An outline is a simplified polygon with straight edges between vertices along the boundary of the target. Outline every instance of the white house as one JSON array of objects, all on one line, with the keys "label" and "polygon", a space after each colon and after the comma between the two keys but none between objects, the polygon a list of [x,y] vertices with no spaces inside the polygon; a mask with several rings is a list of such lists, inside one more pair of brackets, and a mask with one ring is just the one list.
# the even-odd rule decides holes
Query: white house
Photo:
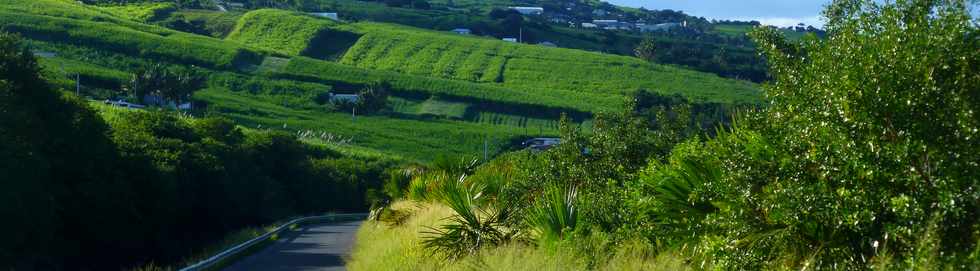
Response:
[{"label": "white house", "polygon": [[545,42],[538,43],[538,45],[548,47],[558,47],[557,44],[554,43],[549,41],[543,41]]},{"label": "white house", "polygon": [[510,9],[514,10],[524,15],[540,15],[544,13],[544,9],[541,7],[510,7]]},{"label": "white house", "polygon": [[507,42],[511,42],[516,43],[519,41],[515,38],[503,38],[502,40]]},{"label": "white house", "polygon": [[621,22],[617,20],[593,20],[593,24],[604,29],[611,30],[624,30],[632,28],[632,24],[624,22]]},{"label": "white house", "polygon": [[584,28],[597,28],[598,26],[596,24],[592,23],[581,23],[581,27]]},{"label": "white house", "polygon": [[321,13],[312,13],[313,15],[330,19],[335,21],[339,21],[339,17],[338,13],[332,12],[323,12]]},{"label": "white house", "polygon": [[453,29],[452,32],[462,35],[471,35],[472,33],[473,32],[469,29],[463,28],[456,28],[458,29]]},{"label": "white house", "polygon": [[234,8],[241,9],[245,8],[245,4],[244,3],[232,2],[227,2],[226,5],[231,8]]},{"label": "white house", "polygon": [[664,31],[683,26],[681,23],[663,23],[661,24],[655,24],[651,25],[643,24],[637,24],[636,27],[639,30],[643,32],[649,32]]}]

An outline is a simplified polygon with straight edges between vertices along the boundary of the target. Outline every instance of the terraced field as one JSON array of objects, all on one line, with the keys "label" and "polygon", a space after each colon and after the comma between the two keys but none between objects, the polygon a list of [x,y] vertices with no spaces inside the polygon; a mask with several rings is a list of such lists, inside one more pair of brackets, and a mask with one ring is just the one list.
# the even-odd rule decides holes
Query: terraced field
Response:
[{"label": "terraced field", "polygon": [[268,9],[250,12],[244,15],[226,39],[242,43],[271,49],[284,54],[297,55],[304,51],[317,34],[332,24],[327,20],[312,20],[301,17],[306,15],[283,12]]},{"label": "terraced field", "polygon": [[444,33],[388,24],[370,23],[358,23],[339,27],[365,35],[341,58],[340,63],[364,68],[490,84],[532,92],[551,92],[557,90],[580,94],[623,95],[639,89],[646,89],[669,94],[681,94],[697,101],[748,103],[757,101],[760,95],[756,85],[740,81],[721,78],[714,75],[668,66],[652,64],[634,58],[575,50],[516,44],[485,38],[457,36]]},{"label": "terraced field", "polygon": [[[475,155],[483,152],[483,142],[489,142],[491,153],[502,150],[524,137],[556,135],[559,115],[566,113],[588,130],[592,113],[620,109],[629,93],[641,87],[714,101],[753,102],[759,96],[755,85],[676,68],[652,65],[630,58],[570,50],[511,44],[491,39],[458,36],[446,33],[380,23],[340,23],[299,13],[277,10],[259,10],[241,16],[235,29],[226,39],[181,32],[139,22],[163,6],[116,7],[110,8],[86,5],[67,0],[12,0],[0,2],[0,30],[18,33],[28,39],[31,49],[55,54],[40,60],[52,83],[67,89],[75,84],[67,75],[80,74],[84,95],[99,97],[125,97],[122,86],[136,68],[156,63],[207,73],[207,88],[194,96],[197,101],[208,106],[195,113],[224,115],[251,129],[278,129],[302,134],[327,134],[348,140],[347,149],[424,161],[443,153]],[[376,114],[352,117],[350,112],[335,112],[321,98],[333,91],[354,92],[381,80],[392,85],[389,107]],[[311,137],[304,140],[329,142],[333,139]],[[214,17],[199,10],[199,16]],[[217,16],[226,21],[233,16]]]}]

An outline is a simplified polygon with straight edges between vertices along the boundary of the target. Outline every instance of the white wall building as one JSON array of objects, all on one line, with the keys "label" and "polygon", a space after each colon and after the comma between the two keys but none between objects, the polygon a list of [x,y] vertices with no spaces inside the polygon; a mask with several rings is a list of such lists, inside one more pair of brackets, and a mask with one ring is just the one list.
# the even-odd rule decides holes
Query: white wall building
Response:
[{"label": "white wall building", "polygon": [[510,7],[510,9],[515,10],[524,15],[541,15],[544,13],[544,9],[541,7]]},{"label": "white wall building", "polygon": [[324,12],[320,13],[312,13],[313,15],[321,17],[328,18],[335,21],[339,21],[339,17],[338,13],[332,12]]}]

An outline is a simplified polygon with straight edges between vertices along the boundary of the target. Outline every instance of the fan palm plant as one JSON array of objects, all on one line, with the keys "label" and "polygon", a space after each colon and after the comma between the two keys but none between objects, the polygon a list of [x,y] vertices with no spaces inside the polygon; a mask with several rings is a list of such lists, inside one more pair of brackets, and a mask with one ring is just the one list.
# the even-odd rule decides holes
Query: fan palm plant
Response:
[{"label": "fan palm plant", "polygon": [[454,211],[454,215],[446,219],[450,222],[426,232],[429,236],[422,241],[424,246],[437,253],[443,253],[448,259],[457,259],[463,256],[472,254],[484,247],[501,245],[514,237],[514,232],[506,228],[505,224],[511,213],[508,208],[500,208],[491,204],[481,208],[481,204],[484,186],[477,183],[467,184],[465,174],[454,182],[443,182],[436,192],[436,196]]},{"label": "fan palm plant", "polygon": [[532,231],[540,241],[560,240],[567,238],[569,233],[573,231],[576,227],[578,219],[578,211],[576,207],[577,193],[577,188],[574,186],[563,187],[559,186],[555,186],[547,189],[543,196],[528,212],[526,220]]}]

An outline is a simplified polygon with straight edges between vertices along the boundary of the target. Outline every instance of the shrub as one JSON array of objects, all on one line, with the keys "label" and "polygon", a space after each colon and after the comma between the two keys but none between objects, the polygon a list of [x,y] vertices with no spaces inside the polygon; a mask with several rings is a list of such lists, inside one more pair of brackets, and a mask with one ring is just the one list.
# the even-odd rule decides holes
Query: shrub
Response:
[{"label": "shrub", "polygon": [[859,269],[883,263],[892,268],[967,269],[976,267],[978,191],[976,185],[978,153],[977,128],[980,124],[973,112],[980,104],[971,91],[979,87],[977,69],[980,45],[963,1],[903,1],[882,5],[861,1],[837,1],[827,9],[829,40],[806,39],[798,44],[784,41],[775,30],[764,28],[752,33],[769,59],[775,82],[766,87],[770,106],[704,143],[688,143],[672,152],[669,165],[651,164],[649,198],[638,200],[637,205],[652,202],[645,210],[652,220],[648,237],[660,242],[693,242],[720,267],[739,269],[782,268]]},{"label": "shrub", "polygon": [[514,233],[504,227],[505,223],[509,218],[510,210],[505,207],[499,207],[491,205],[482,207],[478,203],[483,195],[482,187],[477,183],[465,183],[465,177],[461,177],[458,181],[450,181],[440,184],[439,189],[436,194],[440,201],[450,207],[455,213],[448,219],[449,223],[435,228],[430,228],[429,236],[423,240],[422,244],[436,253],[441,253],[450,259],[455,259],[478,252],[482,248],[498,246],[505,243],[514,237]]},{"label": "shrub", "polygon": [[566,187],[549,187],[531,210],[527,213],[525,218],[541,244],[553,241],[560,240],[570,237],[572,233],[576,228],[578,217],[577,202],[577,189],[573,186]]}]

